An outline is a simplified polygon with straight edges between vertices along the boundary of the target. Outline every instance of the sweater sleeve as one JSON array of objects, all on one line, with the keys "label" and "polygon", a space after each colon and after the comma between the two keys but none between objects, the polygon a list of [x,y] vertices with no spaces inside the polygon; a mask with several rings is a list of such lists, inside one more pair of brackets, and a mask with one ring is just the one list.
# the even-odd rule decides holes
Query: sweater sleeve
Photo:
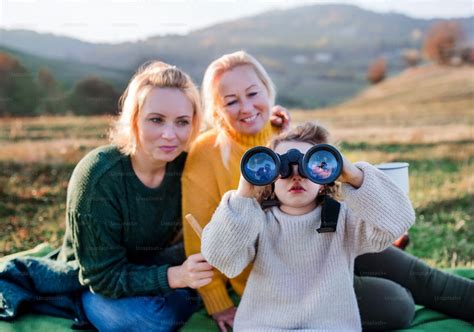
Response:
[{"label": "sweater sleeve", "polygon": [[[197,235],[186,220],[185,216],[190,213],[194,216],[203,229],[210,220],[221,199],[213,170],[209,165],[209,160],[205,155],[204,149],[198,147],[191,150],[188,156],[182,177],[182,191],[183,233],[185,251],[187,256],[193,255],[201,252],[201,241]],[[217,313],[234,306],[234,304],[229,295],[227,289],[227,285],[228,278],[218,271],[214,269],[214,275],[212,281],[207,285],[198,289],[198,292],[203,300],[207,312],[211,315]]]},{"label": "sweater sleeve", "polygon": [[378,170],[373,166],[365,162],[359,162],[354,165],[364,172],[364,179],[361,187],[357,189],[347,184],[342,184],[342,193],[349,209],[346,209],[345,232],[346,240],[350,247],[351,252],[354,252],[356,256],[371,252],[379,252],[390,246],[392,242],[404,233],[415,222],[415,213],[407,195],[382,172]]},{"label": "sweater sleeve", "polygon": [[203,232],[202,243],[202,253],[208,262],[230,278],[239,275],[248,264],[254,260],[258,238],[265,221],[265,214],[258,203],[255,198],[248,198],[236,196],[234,191],[229,191],[223,197],[219,206],[213,216],[210,223],[206,226]]},{"label": "sweater sleeve", "polygon": [[123,222],[119,205],[113,193],[97,184],[90,197],[90,208],[82,207],[80,203],[76,208],[68,210],[67,214],[68,222],[71,228],[72,241],[75,254],[79,264],[79,276],[81,283],[88,286],[92,291],[108,297],[115,298],[145,295],[163,295],[171,291],[167,278],[168,265],[154,266],[135,265],[128,262],[125,248],[122,244],[122,232]]}]

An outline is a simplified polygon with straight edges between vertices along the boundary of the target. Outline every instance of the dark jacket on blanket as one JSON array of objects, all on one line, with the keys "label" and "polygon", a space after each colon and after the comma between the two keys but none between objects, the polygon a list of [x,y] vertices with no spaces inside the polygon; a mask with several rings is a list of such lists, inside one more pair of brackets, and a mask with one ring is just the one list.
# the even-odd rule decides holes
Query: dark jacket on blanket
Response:
[{"label": "dark jacket on blanket", "polygon": [[21,257],[0,264],[0,319],[10,321],[17,317],[21,312],[28,311],[66,318],[73,319],[76,327],[87,323],[80,299],[80,294],[86,287],[82,286],[79,282],[77,269],[64,263],[47,258]]},{"label": "dark jacket on blanket", "polygon": [[[89,287],[81,285],[79,281],[77,264],[63,262],[48,258],[26,257],[20,257],[0,264],[0,320],[12,321],[20,314],[27,311],[65,318],[74,320],[73,329],[86,329],[91,327],[83,311],[80,293]],[[155,256],[155,263],[162,264],[176,265],[181,264],[184,259],[184,249],[182,241],[168,247]]]}]

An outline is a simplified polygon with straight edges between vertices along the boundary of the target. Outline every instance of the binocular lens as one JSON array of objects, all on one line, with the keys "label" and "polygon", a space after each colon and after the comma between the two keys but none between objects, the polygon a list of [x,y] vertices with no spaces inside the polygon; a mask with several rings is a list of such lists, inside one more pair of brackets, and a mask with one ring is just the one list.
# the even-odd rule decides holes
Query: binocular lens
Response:
[{"label": "binocular lens", "polygon": [[270,184],[280,176],[283,178],[289,177],[293,171],[292,165],[298,165],[298,171],[299,175],[319,184],[330,184],[336,180],[341,174],[343,163],[343,159],[337,149],[327,144],[319,144],[314,146],[303,155],[298,149],[290,149],[287,153],[280,155],[268,148],[259,146],[251,149],[246,152],[242,158],[241,163],[241,170],[242,174],[246,180],[254,185],[261,186]]},{"label": "binocular lens", "polygon": [[318,183],[333,182],[339,175],[337,173],[340,168],[340,163],[336,158],[334,154],[327,150],[320,150],[314,152],[310,157],[306,165],[306,170],[309,178],[315,182]]},{"label": "binocular lens", "polygon": [[243,173],[248,177],[248,181],[256,185],[265,185],[272,182],[273,180],[277,178],[278,174],[277,166],[273,158],[268,153],[264,152],[259,152],[250,156],[247,161],[244,165]]}]

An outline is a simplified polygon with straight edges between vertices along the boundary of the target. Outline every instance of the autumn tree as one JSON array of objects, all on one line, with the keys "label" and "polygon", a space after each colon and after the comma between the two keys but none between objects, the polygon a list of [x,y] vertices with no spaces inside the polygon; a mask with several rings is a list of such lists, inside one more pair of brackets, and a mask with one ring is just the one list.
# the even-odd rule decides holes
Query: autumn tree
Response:
[{"label": "autumn tree", "polygon": [[69,104],[75,114],[84,115],[116,114],[118,110],[118,104],[119,94],[117,93],[112,85],[96,77],[88,77],[78,82],[75,86],[69,98]]},{"label": "autumn tree", "polygon": [[461,49],[461,53],[460,53],[463,63],[470,64],[474,64],[474,47],[465,47]]},{"label": "autumn tree", "polygon": [[4,52],[0,52],[0,116],[25,116],[34,115],[38,100],[38,92],[37,87],[31,75],[21,63],[19,60],[9,54]]},{"label": "autumn tree", "polygon": [[39,104],[37,110],[37,114],[53,114],[57,115],[66,113],[67,110],[67,106],[65,94],[59,87],[57,82],[52,73],[46,68],[40,68],[38,72],[38,78],[37,76],[38,86],[40,97]]},{"label": "autumn tree", "polygon": [[432,26],[427,32],[423,45],[423,53],[428,60],[444,65],[449,63],[455,52],[457,46],[464,36],[463,32],[459,24],[455,21],[443,21],[445,22],[440,22]]},{"label": "autumn tree", "polygon": [[57,86],[57,82],[56,80],[50,71],[46,68],[43,67],[39,69],[38,74],[38,83],[40,88],[45,91],[50,92],[54,91],[55,90]]},{"label": "autumn tree", "polygon": [[369,66],[367,72],[367,78],[372,84],[376,84],[380,82],[385,78],[386,72],[386,63],[384,59],[383,58],[379,58],[372,62]]}]

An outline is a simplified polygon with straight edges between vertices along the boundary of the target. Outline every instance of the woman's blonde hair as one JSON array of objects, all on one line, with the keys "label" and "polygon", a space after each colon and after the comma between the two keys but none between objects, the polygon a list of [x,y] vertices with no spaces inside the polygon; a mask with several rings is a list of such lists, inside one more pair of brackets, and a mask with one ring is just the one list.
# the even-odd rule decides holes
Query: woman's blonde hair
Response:
[{"label": "woman's blonde hair", "polygon": [[[268,147],[273,150],[275,150],[277,146],[283,142],[294,141],[308,143],[312,145],[321,144],[325,143],[326,144],[330,143],[330,132],[323,126],[313,122],[307,122],[287,132],[285,132],[274,138],[269,142]],[[336,185],[332,186],[325,185],[324,187],[326,194],[335,199],[340,199],[340,184],[336,182]],[[270,199],[275,200],[276,196],[273,191],[271,185],[268,185],[263,191],[261,197],[258,198],[259,202]]]},{"label": "woman's blonde hair", "polygon": [[153,88],[175,88],[180,90],[187,96],[193,107],[192,131],[186,147],[196,138],[200,131],[203,116],[201,106],[199,93],[191,78],[181,70],[171,65],[158,61],[143,64],[132,78],[128,86],[119,100],[119,106],[121,110],[118,120],[114,123],[109,135],[110,142],[117,146],[121,152],[127,155],[134,155],[138,145],[138,115],[142,108],[148,94]]},{"label": "woman's blonde hair", "polygon": [[224,73],[236,67],[241,66],[248,65],[252,67],[266,89],[269,97],[269,103],[270,109],[274,105],[276,94],[274,84],[266,71],[260,63],[253,57],[244,51],[237,51],[237,52],[226,54],[215,60],[210,64],[206,70],[203,80],[201,89],[201,93],[204,106],[204,113],[207,126],[217,128],[218,134],[216,144],[220,146],[221,156],[225,167],[227,167],[230,154],[230,140],[225,129],[225,124],[220,113],[222,110],[221,99],[218,92],[218,81]]}]

